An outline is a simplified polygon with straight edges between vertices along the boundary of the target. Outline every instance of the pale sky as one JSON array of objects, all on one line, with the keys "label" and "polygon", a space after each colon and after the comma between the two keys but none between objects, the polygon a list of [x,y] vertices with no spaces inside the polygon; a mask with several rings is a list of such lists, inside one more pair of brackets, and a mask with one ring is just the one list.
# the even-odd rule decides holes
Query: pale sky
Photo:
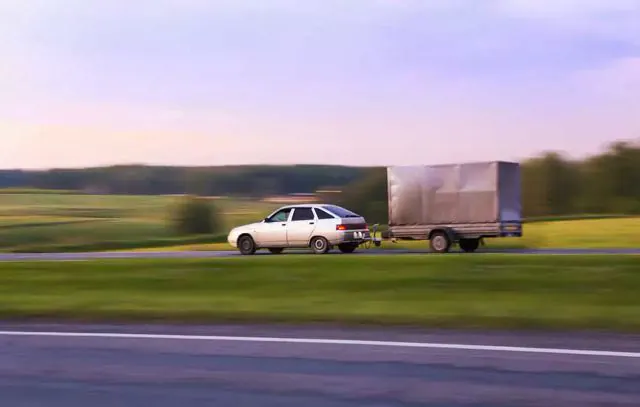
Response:
[{"label": "pale sky", "polygon": [[564,151],[575,158],[600,151],[609,141],[640,137],[640,0],[83,0],[0,0],[0,168],[74,167],[124,163],[195,165],[320,163],[355,165],[429,164],[498,159],[517,160],[548,150]]}]

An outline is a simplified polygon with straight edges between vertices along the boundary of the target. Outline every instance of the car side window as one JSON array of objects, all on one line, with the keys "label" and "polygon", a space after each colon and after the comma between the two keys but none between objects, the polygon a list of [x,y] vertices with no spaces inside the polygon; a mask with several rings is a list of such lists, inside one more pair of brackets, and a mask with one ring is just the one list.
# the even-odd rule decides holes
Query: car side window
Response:
[{"label": "car side window", "polygon": [[314,208],[315,211],[318,218],[319,219],[333,219],[334,217],[325,211],[321,209],[317,208]]},{"label": "car side window", "polygon": [[271,222],[286,222],[288,219],[290,211],[291,213],[291,208],[287,208],[281,210],[277,212],[266,221]]},{"label": "car side window", "polygon": [[314,220],[314,216],[313,212],[311,208],[295,208],[292,219],[292,221],[303,221]]}]

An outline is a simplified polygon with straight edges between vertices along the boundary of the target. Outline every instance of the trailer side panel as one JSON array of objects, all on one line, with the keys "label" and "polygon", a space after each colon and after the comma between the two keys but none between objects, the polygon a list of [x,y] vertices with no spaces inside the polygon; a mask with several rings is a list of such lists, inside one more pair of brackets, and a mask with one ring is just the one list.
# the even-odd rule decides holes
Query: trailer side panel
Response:
[{"label": "trailer side panel", "polygon": [[478,235],[500,235],[503,222],[521,222],[520,187],[520,172],[519,163],[497,162],[489,162],[428,166],[404,166],[388,167],[387,173],[389,208],[389,226],[393,231],[421,238],[440,226],[459,230],[464,234],[474,235],[474,227]]}]

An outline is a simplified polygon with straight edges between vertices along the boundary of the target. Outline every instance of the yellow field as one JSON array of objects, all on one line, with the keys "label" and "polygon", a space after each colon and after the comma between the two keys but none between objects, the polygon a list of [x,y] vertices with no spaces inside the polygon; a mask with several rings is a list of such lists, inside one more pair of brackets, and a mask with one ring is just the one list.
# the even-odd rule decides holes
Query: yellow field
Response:
[{"label": "yellow field", "polygon": [[640,247],[640,217],[634,218],[597,219],[566,221],[558,221],[526,225],[524,241],[529,245],[541,248],[553,248],[557,247],[570,248],[635,248]]},{"label": "yellow field", "polygon": [[[640,248],[640,217],[634,218],[588,219],[526,223],[523,228],[524,236],[519,238],[486,239],[486,246],[491,247],[516,247],[539,248]],[[405,247],[414,248],[427,246],[427,242],[399,242],[395,247]]]}]

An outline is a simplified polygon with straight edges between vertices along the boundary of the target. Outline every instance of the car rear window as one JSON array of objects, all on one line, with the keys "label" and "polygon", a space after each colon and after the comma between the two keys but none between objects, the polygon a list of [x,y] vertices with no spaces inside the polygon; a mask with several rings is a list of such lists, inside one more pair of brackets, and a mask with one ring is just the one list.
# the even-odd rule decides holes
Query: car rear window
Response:
[{"label": "car rear window", "polygon": [[314,208],[314,212],[315,211],[318,218],[319,219],[334,219],[334,216],[330,214],[324,210],[318,208]]},{"label": "car rear window", "polygon": [[360,217],[360,215],[339,206],[333,205],[325,205],[321,207],[336,215],[342,218],[347,218]]}]

